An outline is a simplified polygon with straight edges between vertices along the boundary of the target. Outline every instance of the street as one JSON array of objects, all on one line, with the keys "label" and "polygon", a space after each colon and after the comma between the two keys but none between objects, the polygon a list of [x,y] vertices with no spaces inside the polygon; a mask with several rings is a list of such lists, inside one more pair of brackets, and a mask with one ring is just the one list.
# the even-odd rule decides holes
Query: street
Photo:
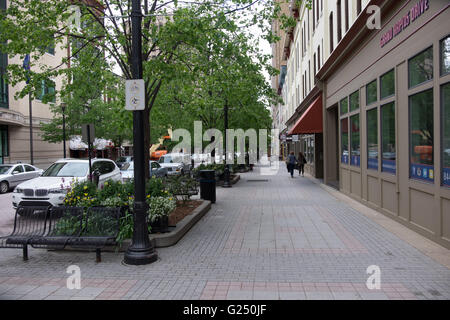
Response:
[{"label": "street", "polygon": [[[393,221],[371,211],[359,212],[349,198],[335,195],[322,187],[310,177],[297,177],[292,180],[283,166],[275,177],[258,175],[259,167],[253,172],[241,174],[241,180],[230,189],[217,188],[217,203],[175,246],[157,249],[158,261],[146,266],[131,266],[122,264],[123,253],[105,252],[101,263],[96,263],[92,252],[29,250],[30,261],[23,263],[21,250],[0,249],[0,299],[163,299],[278,300],[327,300],[342,299],[357,300],[450,299],[450,267],[448,251]],[[69,274],[65,271],[72,264],[81,269],[81,289],[69,290],[66,285]],[[372,265],[381,270],[380,289],[369,289],[367,284],[372,273],[367,273]],[[2,196],[2,228],[11,223],[12,213],[7,195]]]}]

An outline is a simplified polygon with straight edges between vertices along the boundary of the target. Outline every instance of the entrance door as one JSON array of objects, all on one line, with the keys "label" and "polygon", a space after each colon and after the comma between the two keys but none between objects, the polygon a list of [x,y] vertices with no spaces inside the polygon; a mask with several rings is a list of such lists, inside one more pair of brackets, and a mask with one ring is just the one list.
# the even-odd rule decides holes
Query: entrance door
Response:
[{"label": "entrance door", "polygon": [[325,159],[325,164],[327,169],[326,176],[326,183],[330,186],[334,188],[339,189],[339,158],[340,160],[339,151],[339,120],[338,105],[336,105],[327,109],[326,116],[326,126],[324,129],[326,134],[326,138],[327,159]]}]

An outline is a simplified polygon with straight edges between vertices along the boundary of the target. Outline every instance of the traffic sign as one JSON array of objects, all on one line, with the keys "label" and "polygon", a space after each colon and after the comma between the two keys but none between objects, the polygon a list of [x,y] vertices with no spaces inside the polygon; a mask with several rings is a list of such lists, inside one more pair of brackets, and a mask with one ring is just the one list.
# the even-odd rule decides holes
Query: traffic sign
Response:
[{"label": "traffic sign", "polygon": [[145,110],[145,83],[143,79],[138,80],[126,80],[125,88],[126,90],[126,102],[125,109],[132,111]]}]

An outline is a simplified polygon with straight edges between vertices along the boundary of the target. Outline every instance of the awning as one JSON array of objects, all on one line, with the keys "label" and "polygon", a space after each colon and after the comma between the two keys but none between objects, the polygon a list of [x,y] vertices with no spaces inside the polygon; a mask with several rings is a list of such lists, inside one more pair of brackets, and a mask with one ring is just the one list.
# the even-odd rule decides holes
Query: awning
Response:
[{"label": "awning", "polygon": [[322,133],[323,131],[323,118],[322,99],[322,95],[319,96],[308,108],[303,114],[288,134],[289,135],[303,134],[307,134]]}]

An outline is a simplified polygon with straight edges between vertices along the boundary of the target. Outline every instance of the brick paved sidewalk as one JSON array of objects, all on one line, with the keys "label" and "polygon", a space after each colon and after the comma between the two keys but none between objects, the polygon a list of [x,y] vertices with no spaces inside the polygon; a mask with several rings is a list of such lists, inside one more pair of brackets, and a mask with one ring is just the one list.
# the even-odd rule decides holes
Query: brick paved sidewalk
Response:
[{"label": "brick paved sidewalk", "polygon": [[[284,168],[275,176],[260,176],[257,171],[243,174],[240,182],[230,189],[217,188],[217,202],[207,214],[173,247],[158,249],[159,261],[147,266],[127,266],[122,263],[124,253],[102,253],[103,263],[95,264],[95,253],[71,252],[57,252],[29,249],[29,262],[22,262],[21,250],[0,249],[0,299],[216,299],[281,299],[285,300],[322,299],[450,299],[450,270],[354,209],[347,202],[337,199],[308,178],[291,178]],[[77,264],[81,270],[81,290],[66,289],[67,274],[66,267]],[[371,264],[381,267],[381,290],[367,290],[366,283],[369,276],[366,271]]]}]

